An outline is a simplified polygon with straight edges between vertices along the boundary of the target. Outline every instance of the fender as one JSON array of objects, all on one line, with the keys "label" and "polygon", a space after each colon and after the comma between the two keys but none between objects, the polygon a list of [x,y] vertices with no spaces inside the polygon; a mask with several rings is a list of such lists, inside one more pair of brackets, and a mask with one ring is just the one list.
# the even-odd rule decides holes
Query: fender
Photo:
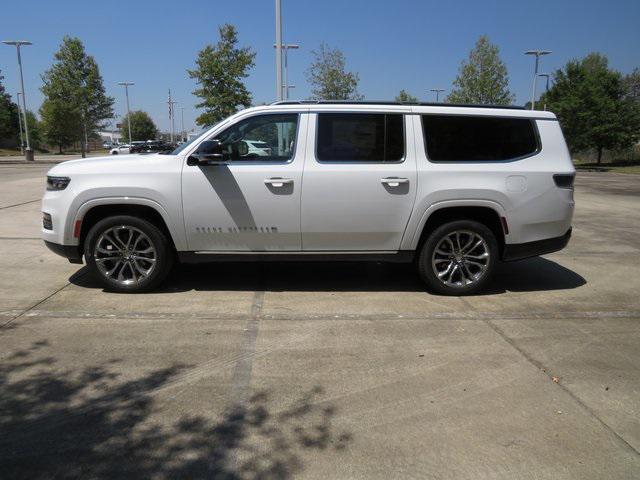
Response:
[{"label": "fender", "polygon": [[[423,229],[427,222],[429,217],[436,211],[444,208],[455,207],[487,207],[492,209],[501,217],[507,217],[506,211],[502,205],[495,201],[483,199],[462,199],[460,200],[447,200],[434,203],[430,205],[422,215],[419,222],[411,233],[408,229],[403,238],[401,245],[401,250],[414,250],[417,248]],[[505,239],[509,237],[506,234]]]},{"label": "fender", "polygon": [[142,197],[137,197],[124,196],[120,197],[103,197],[89,200],[81,204],[77,209],[74,216],[73,209],[69,209],[69,216],[64,234],[65,245],[78,245],[78,239],[74,237],[73,232],[76,221],[81,221],[89,210],[97,206],[107,205],[122,204],[139,205],[151,207],[160,214],[168,229],[177,250],[186,250],[186,239],[184,233],[171,219],[165,208],[156,201]]}]

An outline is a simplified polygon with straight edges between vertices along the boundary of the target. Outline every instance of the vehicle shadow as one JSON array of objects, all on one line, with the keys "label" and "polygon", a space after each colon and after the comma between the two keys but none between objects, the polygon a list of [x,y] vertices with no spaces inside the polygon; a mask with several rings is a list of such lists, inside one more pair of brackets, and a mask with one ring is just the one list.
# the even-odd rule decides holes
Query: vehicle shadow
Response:
[{"label": "vehicle shadow", "polygon": [[[264,290],[268,291],[369,292],[426,292],[425,287],[412,264],[304,262],[263,262],[259,263],[245,262],[221,262],[217,263],[194,265],[177,265],[171,275],[155,293],[189,291],[249,291]],[[586,280],[577,273],[551,260],[541,257],[536,257],[522,261],[500,264],[491,285],[483,294],[498,294],[508,292],[528,292],[573,289],[586,285]],[[100,284],[83,269],[69,279],[73,284],[88,288],[101,288]]]},{"label": "vehicle shadow", "polygon": [[342,450],[350,445],[353,436],[345,431],[338,432],[334,424],[335,407],[322,399],[322,388],[317,386],[303,393],[288,404],[279,404],[276,410],[269,391],[257,391],[244,405],[231,405],[221,416],[204,414],[192,415],[164,411],[162,424],[151,417],[159,407],[155,400],[159,391],[188,378],[189,366],[177,365],[154,371],[133,379],[120,373],[118,358],[93,367],[61,368],[52,356],[53,350],[47,340],[32,343],[29,348],[8,353],[0,366],[0,432],[0,478],[55,478],[218,478],[230,480],[265,478],[288,479],[304,470],[303,453],[307,451],[325,452]]}]

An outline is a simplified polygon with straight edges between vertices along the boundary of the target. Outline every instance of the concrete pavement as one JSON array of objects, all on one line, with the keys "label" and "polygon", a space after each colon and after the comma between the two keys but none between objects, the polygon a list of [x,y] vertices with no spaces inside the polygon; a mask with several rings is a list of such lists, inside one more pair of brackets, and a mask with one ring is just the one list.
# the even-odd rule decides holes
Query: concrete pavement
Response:
[{"label": "concrete pavement", "polygon": [[180,267],[159,292],[143,295],[120,295],[103,292],[83,269],[49,253],[39,239],[39,199],[47,166],[0,165],[0,412],[0,478],[94,477],[235,478],[633,479],[640,473],[640,278],[640,183],[637,176],[580,172],[577,182],[574,237],[565,252],[503,266],[490,293],[461,299],[426,294],[410,266],[367,264],[228,264]]}]

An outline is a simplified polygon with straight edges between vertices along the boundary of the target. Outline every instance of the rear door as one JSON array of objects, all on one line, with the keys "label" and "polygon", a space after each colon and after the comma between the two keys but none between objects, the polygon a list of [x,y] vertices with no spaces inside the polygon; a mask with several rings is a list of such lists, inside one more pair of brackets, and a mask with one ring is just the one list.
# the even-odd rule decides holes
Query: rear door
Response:
[{"label": "rear door", "polygon": [[301,203],[302,246],[304,251],[366,251],[392,252],[398,250],[413,206],[416,192],[416,165],[412,126],[403,113],[365,112],[319,112],[310,114]]}]

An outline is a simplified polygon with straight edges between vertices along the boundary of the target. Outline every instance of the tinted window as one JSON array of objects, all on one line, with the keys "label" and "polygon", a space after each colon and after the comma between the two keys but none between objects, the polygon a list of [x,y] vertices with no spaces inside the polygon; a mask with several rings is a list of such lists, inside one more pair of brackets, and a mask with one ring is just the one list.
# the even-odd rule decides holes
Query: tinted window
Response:
[{"label": "tinted window", "polygon": [[423,115],[422,119],[428,157],[434,161],[490,161],[515,159],[534,153],[538,147],[536,135],[532,121],[528,119],[461,116]]},{"label": "tinted window", "polygon": [[401,160],[404,155],[404,145],[403,114],[362,114],[356,113],[338,114],[320,113],[318,119],[317,157],[319,161],[341,161],[350,162],[354,161],[371,162],[393,162]]},{"label": "tinted window", "polygon": [[222,142],[224,159],[231,161],[254,161],[285,162],[291,159],[294,155],[298,121],[298,114],[275,114],[255,116],[239,122],[220,133],[214,138]]}]

